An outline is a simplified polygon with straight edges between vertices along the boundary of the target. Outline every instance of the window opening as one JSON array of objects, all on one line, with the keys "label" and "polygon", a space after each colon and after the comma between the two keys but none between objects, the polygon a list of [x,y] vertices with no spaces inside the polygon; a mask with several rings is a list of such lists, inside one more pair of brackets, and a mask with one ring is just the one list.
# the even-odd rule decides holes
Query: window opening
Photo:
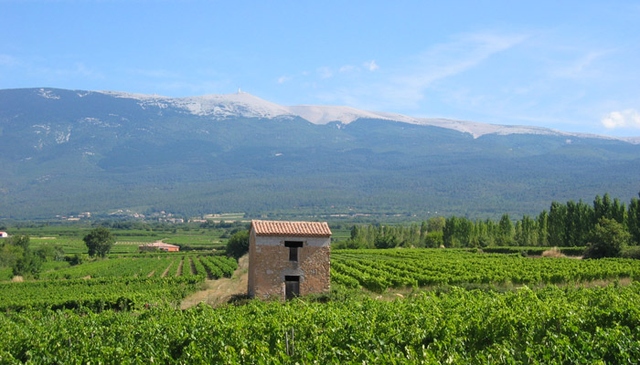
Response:
[{"label": "window opening", "polygon": [[299,261],[299,248],[303,247],[303,242],[301,241],[285,241],[285,247],[289,247],[289,261],[291,261],[295,262]]}]

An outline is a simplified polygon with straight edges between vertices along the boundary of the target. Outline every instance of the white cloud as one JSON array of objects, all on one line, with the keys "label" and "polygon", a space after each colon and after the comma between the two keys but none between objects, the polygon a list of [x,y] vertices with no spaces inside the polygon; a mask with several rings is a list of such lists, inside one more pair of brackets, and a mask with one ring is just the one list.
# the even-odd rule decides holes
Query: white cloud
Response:
[{"label": "white cloud", "polygon": [[608,129],[623,128],[640,128],[640,114],[637,110],[633,109],[627,109],[622,111],[614,111],[610,113],[606,116],[602,118],[601,122],[604,127]]},{"label": "white cloud", "polygon": [[278,81],[277,79],[278,84],[282,84],[287,82],[291,80],[292,78],[288,76],[282,76],[278,78]]},{"label": "white cloud", "polygon": [[[404,64],[397,65],[392,68],[386,67],[384,75],[387,79],[379,81],[377,85],[369,85],[359,90],[365,95],[357,95],[363,98],[376,99],[381,109],[390,106],[405,108],[416,108],[424,101],[425,95],[434,83],[458,75],[479,65],[495,54],[505,51],[518,45],[525,41],[529,37],[522,35],[503,35],[488,33],[474,33],[455,37],[449,42],[433,45],[420,54],[405,60]],[[372,67],[378,67],[374,60],[367,64]]]},{"label": "white cloud", "polygon": [[[355,73],[359,71],[376,72],[376,79],[369,79],[365,74],[344,86],[329,90],[324,90],[317,96],[325,102],[349,105],[370,110],[382,110],[417,109],[424,100],[426,94],[436,81],[452,77],[479,65],[488,58],[497,53],[510,49],[525,41],[528,36],[518,35],[504,35],[485,33],[476,33],[454,37],[450,42],[433,45],[420,54],[407,58],[399,64],[386,67],[382,73],[375,60],[366,61],[357,66],[346,65],[339,68],[340,73]],[[324,67],[317,70],[318,74],[324,78],[335,77],[331,69]]]},{"label": "white cloud", "polygon": [[555,76],[565,78],[580,78],[592,75],[596,72],[594,69],[594,63],[613,51],[590,51],[574,60],[569,64],[563,67],[558,68],[551,73]]},{"label": "white cloud", "polygon": [[371,60],[364,63],[363,64],[364,67],[370,71],[372,71],[372,72],[378,69],[379,69],[379,67],[376,63],[375,60]]},{"label": "white cloud", "polygon": [[421,53],[406,58],[398,64],[388,65],[382,70],[375,60],[367,60],[357,65],[347,64],[335,69],[328,67],[318,67],[315,74],[322,79],[335,79],[335,83],[340,82],[338,76],[343,75],[351,77],[346,85],[339,86],[332,84],[335,88],[327,89],[323,88],[317,95],[324,102],[343,104],[372,110],[399,109],[416,109],[423,103],[426,94],[433,88],[435,82],[458,75],[479,65],[495,54],[505,51],[524,42],[529,36],[517,34],[497,34],[482,32],[452,37],[448,42],[432,45]]},{"label": "white cloud", "polygon": [[478,65],[491,56],[495,54],[513,47],[525,40],[525,36],[502,36],[485,33],[478,33],[457,37],[453,42],[437,45],[423,53],[418,58],[409,73],[397,79],[400,83],[420,89],[426,88],[435,81],[459,74]]}]

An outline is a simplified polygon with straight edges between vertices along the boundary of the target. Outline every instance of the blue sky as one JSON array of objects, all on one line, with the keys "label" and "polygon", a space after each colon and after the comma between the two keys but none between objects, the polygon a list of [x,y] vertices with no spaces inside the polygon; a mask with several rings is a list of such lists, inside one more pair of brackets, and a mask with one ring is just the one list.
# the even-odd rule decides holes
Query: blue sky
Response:
[{"label": "blue sky", "polygon": [[0,0],[0,88],[49,87],[90,90],[106,90],[174,96],[234,93],[239,89],[281,105],[317,104],[322,105],[346,105],[367,110],[393,112],[418,117],[439,117],[499,124],[541,126],[565,131],[640,137],[640,1],[305,1],[252,1],[34,0]]}]

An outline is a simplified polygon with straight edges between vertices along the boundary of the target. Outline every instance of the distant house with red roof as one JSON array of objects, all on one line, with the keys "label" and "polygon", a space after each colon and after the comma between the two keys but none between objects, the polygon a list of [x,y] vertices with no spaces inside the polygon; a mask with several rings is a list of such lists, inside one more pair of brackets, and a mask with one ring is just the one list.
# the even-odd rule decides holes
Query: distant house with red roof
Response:
[{"label": "distant house with red roof", "polygon": [[1,231],[0,232],[0,238],[7,238],[9,236],[7,232]]},{"label": "distant house with red roof", "polygon": [[330,254],[331,230],[326,222],[302,222],[253,220],[251,223],[249,249],[248,296],[263,298],[274,297],[288,299],[301,295],[329,292],[330,286]]},{"label": "distant house with red roof", "polygon": [[142,251],[157,251],[174,252],[178,252],[180,248],[180,246],[165,243],[161,242],[156,242],[152,243],[146,244],[139,246],[139,250]]}]

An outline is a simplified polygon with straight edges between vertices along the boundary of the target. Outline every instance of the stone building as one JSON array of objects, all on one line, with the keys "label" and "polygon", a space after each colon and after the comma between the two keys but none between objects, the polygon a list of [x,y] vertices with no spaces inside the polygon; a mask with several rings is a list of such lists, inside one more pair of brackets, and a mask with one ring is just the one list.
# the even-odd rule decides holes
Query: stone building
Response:
[{"label": "stone building", "polygon": [[299,295],[328,292],[330,287],[330,252],[331,232],[327,222],[304,222],[270,221],[253,220],[251,224],[249,251],[248,293],[250,297],[266,298],[273,297],[289,299]]},{"label": "stone building", "polygon": [[146,244],[139,246],[139,250],[142,251],[151,251],[151,252],[155,251],[174,252],[178,252],[180,248],[180,246],[169,244],[162,242],[155,242]]}]

